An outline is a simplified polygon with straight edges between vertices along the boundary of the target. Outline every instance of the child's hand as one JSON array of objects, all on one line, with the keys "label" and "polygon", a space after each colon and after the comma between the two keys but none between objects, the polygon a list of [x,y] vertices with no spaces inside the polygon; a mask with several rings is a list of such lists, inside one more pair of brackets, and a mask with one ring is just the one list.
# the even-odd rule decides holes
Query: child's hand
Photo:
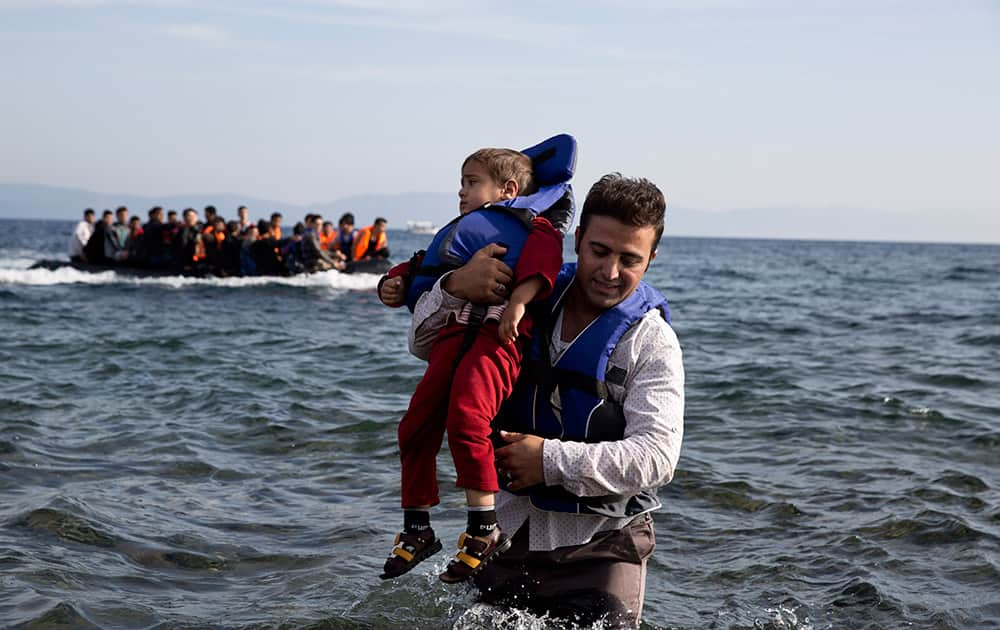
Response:
[{"label": "child's hand", "polygon": [[518,327],[525,313],[525,304],[519,303],[509,303],[502,314],[498,327],[498,336],[500,341],[505,344],[514,342],[518,336]]},{"label": "child's hand", "polygon": [[392,307],[396,307],[401,306],[404,302],[405,298],[403,290],[403,280],[401,277],[387,278],[380,286],[378,295],[380,300],[386,305]]}]

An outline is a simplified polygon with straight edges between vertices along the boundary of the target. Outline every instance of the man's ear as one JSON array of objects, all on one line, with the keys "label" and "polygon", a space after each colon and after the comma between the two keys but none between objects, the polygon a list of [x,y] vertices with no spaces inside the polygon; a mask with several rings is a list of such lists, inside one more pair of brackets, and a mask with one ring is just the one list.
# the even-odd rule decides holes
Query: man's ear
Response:
[{"label": "man's ear", "polygon": [[507,200],[516,198],[519,192],[519,188],[517,183],[514,179],[509,179],[502,185],[502,199]]},{"label": "man's ear", "polygon": [[646,270],[649,270],[648,269],[650,265],[656,257],[657,255],[658,250],[654,249],[651,253],[647,262]]}]

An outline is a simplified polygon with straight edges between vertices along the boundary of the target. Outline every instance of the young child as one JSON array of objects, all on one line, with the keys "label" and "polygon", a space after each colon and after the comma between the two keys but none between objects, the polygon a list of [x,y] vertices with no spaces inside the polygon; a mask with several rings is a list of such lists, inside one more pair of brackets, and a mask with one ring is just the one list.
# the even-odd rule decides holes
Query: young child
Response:
[{"label": "young child", "polygon": [[[457,474],[456,485],[465,489],[468,508],[468,527],[459,539],[459,551],[440,578],[449,583],[467,580],[494,557],[510,547],[510,539],[497,526],[493,495],[499,490],[489,426],[516,381],[523,354],[521,333],[531,330],[524,310],[530,301],[548,296],[561,265],[562,236],[546,218],[536,216],[525,238],[523,227],[510,238],[525,240],[517,261],[507,261],[514,270],[514,286],[507,303],[487,308],[482,324],[469,333],[470,324],[477,327],[475,312],[482,313],[483,307],[468,303],[436,337],[425,372],[400,423],[398,434],[401,460],[403,528],[384,567],[383,580],[399,576],[442,548],[430,525],[429,509],[439,502],[435,460],[446,430]],[[462,165],[459,211],[463,215],[488,209],[490,205],[532,192],[532,163],[530,157],[513,150],[488,148],[473,153]],[[388,306],[402,306],[408,290],[404,278],[413,274],[415,261],[394,267],[379,285],[379,297]]]}]

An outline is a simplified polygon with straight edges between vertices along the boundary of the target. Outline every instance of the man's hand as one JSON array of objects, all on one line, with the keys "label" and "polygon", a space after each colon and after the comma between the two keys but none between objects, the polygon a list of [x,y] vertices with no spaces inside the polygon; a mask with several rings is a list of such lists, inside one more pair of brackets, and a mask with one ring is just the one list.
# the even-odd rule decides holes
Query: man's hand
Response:
[{"label": "man's hand", "polygon": [[442,282],[442,288],[452,296],[475,303],[499,304],[506,298],[513,278],[513,271],[500,259],[506,252],[507,248],[497,244],[489,244],[476,252],[466,264],[447,275]]},{"label": "man's hand", "polygon": [[508,488],[515,491],[539,484],[544,482],[543,453],[543,438],[534,435],[503,431],[499,431],[501,438],[509,444],[495,451],[495,456],[498,472],[508,480]]}]

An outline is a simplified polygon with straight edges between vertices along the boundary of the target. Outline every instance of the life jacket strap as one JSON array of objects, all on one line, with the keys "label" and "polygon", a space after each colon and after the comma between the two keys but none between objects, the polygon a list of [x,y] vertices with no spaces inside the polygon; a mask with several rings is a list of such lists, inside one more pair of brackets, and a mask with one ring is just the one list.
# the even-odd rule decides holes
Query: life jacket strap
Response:
[{"label": "life jacket strap", "polygon": [[469,316],[469,321],[465,328],[462,343],[456,356],[454,368],[456,371],[461,360],[474,344],[477,336],[487,313],[487,306],[480,304],[473,304]]},{"label": "life jacket strap", "polygon": [[416,276],[421,263],[426,253],[426,250],[419,250],[414,252],[406,266],[406,271],[401,275],[403,284],[404,296],[408,294],[410,287],[415,276]]}]

